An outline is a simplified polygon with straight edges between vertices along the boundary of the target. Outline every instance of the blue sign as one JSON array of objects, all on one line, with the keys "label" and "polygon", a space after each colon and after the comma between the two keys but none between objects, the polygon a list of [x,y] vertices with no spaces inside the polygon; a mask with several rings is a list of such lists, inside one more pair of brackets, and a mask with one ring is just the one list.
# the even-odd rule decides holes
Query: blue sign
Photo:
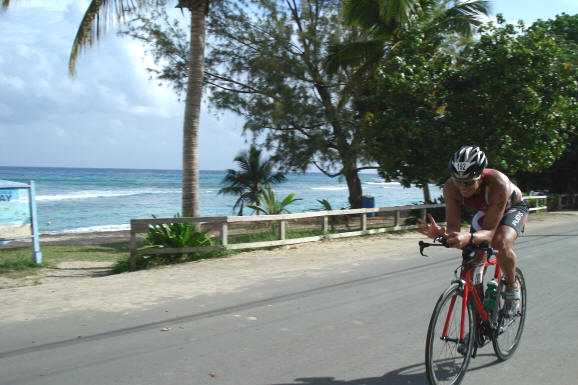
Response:
[{"label": "blue sign", "polygon": [[31,222],[29,188],[16,188],[14,189],[0,189],[0,238],[11,238],[25,236],[32,235]]},{"label": "blue sign", "polygon": [[40,251],[36,211],[35,192],[34,182],[32,180],[29,185],[21,183],[0,180],[0,246],[13,240],[24,239],[32,239],[33,255],[36,263],[42,263],[42,254]]}]

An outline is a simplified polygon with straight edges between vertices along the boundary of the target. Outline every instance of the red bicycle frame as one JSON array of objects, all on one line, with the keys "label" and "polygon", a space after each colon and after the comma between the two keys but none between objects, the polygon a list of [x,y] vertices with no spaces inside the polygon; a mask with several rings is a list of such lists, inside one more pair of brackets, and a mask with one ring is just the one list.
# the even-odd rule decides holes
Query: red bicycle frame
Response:
[{"label": "red bicycle frame", "polygon": [[[465,320],[470,292],[472,293],[473,303],[482,321],[488,321],[488,314],[478,293],[472,281],[472,275],[477,268],[482,268],[482,265],[475,265],[469,266],[466,264],[462,264],[460,278],[454,282],[459,283],[463,290],[463,297],[461,313],[460,338],[460,342],[464,341],[465,337]],[[501,270],[495,255],[493,255],[489,258],[485,258],[483,266],[484,272],[484,277],[488,266],[495,265],[494,277],[499,282],[501,278]],[[447,332],[450,325],[451,317],[457,296],[454,296],[451,301],[442,336],[441,335],[442,340],[447,338]]]}]

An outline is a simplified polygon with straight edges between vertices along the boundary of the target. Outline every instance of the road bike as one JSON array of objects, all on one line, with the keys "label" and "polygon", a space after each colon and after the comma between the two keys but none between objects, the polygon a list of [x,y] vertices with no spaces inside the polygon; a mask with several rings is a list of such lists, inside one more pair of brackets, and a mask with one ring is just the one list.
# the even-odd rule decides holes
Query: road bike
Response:
[{"label": "road bike", "polygon": [[[447,384],[456,385],[461,383],[467,370],[471,358],[475,358],[479,349],[491,341],[495,352],[499,360],[507,360],[513,355],[519,345],[524,326],[526,311],[526,289],[525,280],[521,270],[516,267],[516,278],[521,291],[520,305],[516,314],[509,317],[505,314],[503,294],[505,285],[496,257],[497,252],[485,242],[479,245],[470,245],[462,250],[462,263],[455,271],[455,278],[439,298],[432,313],[427,334],[425,357],[426,370],[429,383],[433,385]],[[495,305],[493,310],[485,309],[483,296],[484,276],[489,281],[485,270],[494,265],[493,278],[499,283],[495,295]],[[431,246],[449,246],[444,238],[438,237],[433,243],[419,242],[420,253],[425,256],[424,249]],[[480,251],[488,253],[482,262],[476,263],[476,254]]]}]

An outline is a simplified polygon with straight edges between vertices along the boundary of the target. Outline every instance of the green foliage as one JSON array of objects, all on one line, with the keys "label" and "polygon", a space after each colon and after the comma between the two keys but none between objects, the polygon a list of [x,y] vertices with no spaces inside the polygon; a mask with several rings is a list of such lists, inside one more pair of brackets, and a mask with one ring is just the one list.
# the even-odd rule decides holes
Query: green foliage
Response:
[{"label": "green foliage", "polygon": [[[405,187],[412,185],[423,187],[432,182],[441,182],[444,177],[449,155],[455,146],[450,144],[454,136],[450,135],[443,120],[445,105],[445,93],[441,81],[454,62],[453,56],[442,51],[438,43],[424,40],[424,35],[419,29],[407,32],[404,40],[396,48],[401,55],[383,63],[376,74],[372,83],[373,87],[365,96],[359,98],[357,106],[364,118],[363,124],[368,150],[380,165],[379,174],[387,181],[398,181]],[[426,193],[425,200],[432,200]]]},{"label": "green foliage", "polygon": [[[335,226],[342,224],[345,224],[349,229],[349,217],[346,215],[334,215],[328,217],[328,221],[331,228],[331,231],[335,231]],[[334,210],[331,205],[330,202],[325,199],[318,200],[318,202],[323,206],[323,210],[330,211]]]},{"label": "green foliage", "polygon": [[[462,144],[472,143],[481,146],[489,157],[490,166],[511,174],[518,172],[539,171],[552,165],[567,148],[575,148],[576,96],[576,51],[569,49],[571,45],[551,32],[560,29],[541,22],[529,28],[504,24],[501,20],[499,25],[490,25],[482,30],[479,40],[465,48],[457,59],[434,41],[428,41],[419,29],[407,31],[406,39],[397,46],[400,56],[382,63],[373,83],[374,89],[359,99],[358,108],[364,119],[364,135],[371,155],[379,161],[381,175],[387,180],[398,179],[405,185],[413,184],[424,186],[427,181],[441,183],[447,178],[447,162],[452,152]],[[569,162],[565,178],[571,180],[576,173]],[[564,30],[572,30],[570,17],[564,16]]]},{"label": "green foliage", "polygon": [[346,24],[358,27],[363,31],[358,41],[342,45],[334,45],[331,50],[331,54],[328,60],[329,68],[344,66],[356,68],[356,77],[365,72],[372,72],[376,66],[383,62],[403,55],[398,50],[398,44],[406,39],[406,32],[418,30],[422,32],[424,39],[428,42],[441,42],[450,40],[453,45],[456,41],[453,37],[459,36],[467,39],[471,37],[477,27],[482,24],[480,16],[489,15],[489,2],[484,0],[462,1],[446,1],[424,0],[418,1],[396,0],[344,0],[342,12]]},{"label": "green foliage", "polygon": [[31,254],[30,246],[26,248],[10,249],[4,249],[0,255],[0,273],[17,270],[24,270],[37,268],[43,266],[36,263]]},{"label": "green foliage", "polygon": [[[331,177],[343,176],[348,181],[350,201],[353,207],[361,205],[362,190],[358,175],[358,170],[369,162],[359,136],[359,128],[346,90],[351,79],[347,71],[328,72],[325,66],[328,49],[331,45],[352,40],[356,32],[341,23],[339,12],[340,0],[285,2],[273,2],[266,0],[252,0],[249,7],[239,6],[238,2],[225,2],[221,7],[212,9],[209,16],[208,31],[212,38],[208,42],[205,79],[212,105],[218,109],[235,112],[245,119],[244,130],[263,142],[282,171],[306,171],[312,164]],[[188,66],[176,63],[187,60],[186,45],[177,42],[181,37],[173,22],[168,29],[161,19],[149,19],[141,28],[139,20],[129,34],[147,43],[153,58],[160,66],[152,67],[153,74],[170,81],[178,89],[184,89],[179,82],[188,75],[182,70]]]},{"label": "green foliage", "polygon": [[350,43],[333,45],[328,60],[329,68],[349,68],[353,70],[353,77],[359,80],[351,90],[357,109],[367,154],[380,165],[379,173],[386,181],[397,180],[407,187],[413,184],[424,188],[424,201],[431,201],[428,183],[438,179],[440,164],[439,159],[445,158],[445,153],[439,151],[438,138],[444,129],[438,120],[443,110],[442,93],[439,86],[440,78],[452,62],[452,55],[462,43],[459,39],[467,39],[481,23],[478,16],[489,14],[488,1],[454,1],[442,2],[436,1],[372,0],[354,1],[344,1],[343,14],[346,22],[361,28],[360,40]]},{"label": "green foliage", "polygon": [[491,166],[510,174],[522,171],[537,172],[552,165],[564,151],[570,134],[575,130],[576,114],[576,84],[577,74],[575,62],[569,62],[566,47],[545,28],[526,28],[522,23],[517,26],[502,23],[490,26],[484,30],[478,42],[464,51],[462,60],[457,67],[450,72],[444,82],[447,92],[447,107],[444,119],[448,128],[465,143],[479,144],[487,153]]},{"label": "green foliage", "polygon": [[333,209],[329,201],[325,199],[321,199],[323,200],[317,200],[322,206],[323,207],[322,210],[330,211],[334,210]]},{"label": "green foliage", "polygon": [[283,200],[279,201],[276,199],[275,192],[272,186],[269,185],[265,186],[261,186],[259,196],[260,205],[249,205],[249,207],[255,210],[259,213],[267,215],[273,215],[287,213],[291,213],[287,208],[287,206],[299,200],[302,200],[302,198],[294,198],[294,193],[287,195]]},{"label": "green foliage", "polygon": [[284,174],[280,172],[274,173],[272,161],[261,161],[261,151],[255,145],[251,145],[249,151],[240,153],[235,159],[240,169],[236,170],[228,169],[226,175],[221,183],[227,185],[219,190],[219,194],[227,194],[240,196],[233,207],[233,210],[239,209],[238,215],[243,215],[243,208],[245,204],[254,204],[259,205],[259,201],[260,185],[268,185],[282,182],[286,179]]},{"label": "green foliage", "polygon": [[556,41],[556,45],[561,48],[566,59],[562,60],[562,68],[566,71],[570,71],[570,77],[574,76],[574,82],[570,84],[567,91],[568,107],[564,113],[569,115],[567,119],[570,123],[569,137],[565,144],[565,149],[561,156],[548,168],[539,172],[520,172],[516,174],[515,178],[518,183],[525,191],[534,190],[546,190],[557,193],[573,193],[578,190],[578,173],[575,168],[578,163],[578,137],[575,131],[575,123],[578,119],[576,105],[576,100],[578,96],[578,87],[576,81],[576,63],[578,63],[578,15],[571,15],[562,14],[551,20],[535,22],[528,30],[532,33],[545,33]]},{"label": "green foliage", "polygon": [[[145,242],[143,246],[138,249],[145,250],[151,248],[174,248],[197,247],[209,246],[213,245],[212,237],[208,235],[208,231],[198,231],[196,223],[171,223],[167,224],[159,224],[151,225],[145,238]],[[202,253],[191,253],[187,254],[165,254],[145,256],[140,256],[137,260],[137,264],[140,268],[152,264],[159,264],[174,263],[197,259],[202,256]],[[178,213],[174,218],[182,218]]]},{"label": "green foliage", "polygon": [[[121,243],[94,244],[92,245],[41,245],[41,249],[43,256],[43,263],[40,265],[36,264],[33,258],[30,246],[24,247],[2,247],[0,253],[0,274],[10,277],[16,272],[20,272],[25,275],[35,274],[39,269],[49,267],[54,267],[63,262],[72,261],[92,261],[116,263],[127,258],[127,268],[118,272],[128,271],[128,263],[129,245],[125,242]],[[112,273],[116,272],[113,267]]]}]

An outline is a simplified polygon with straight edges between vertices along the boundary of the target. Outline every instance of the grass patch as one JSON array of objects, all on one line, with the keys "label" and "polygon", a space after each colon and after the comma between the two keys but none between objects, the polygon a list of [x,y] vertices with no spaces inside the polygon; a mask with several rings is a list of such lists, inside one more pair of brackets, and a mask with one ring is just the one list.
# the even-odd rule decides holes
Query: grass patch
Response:
[{"label": "grass patch", "polygon": [[[19,278],[36,274],[40,269],[54,267],[63,262],[76,261],[112,262],[111,274],[117,274],[129,271],[130,248],[128,242],[117,243],[85,245],[43,245],[41,249],[43,256],[43,263],[39,266],[34,262],[30,246],[13,248],[0,247],[0,276],[10,278]],[[270,250],[278,248],[279,246],[240,250],[222,250],[200,253],[185,254],[176,256],[156,255],[137,255],[137,269],[145,269],[206,259],[227,257],[242,252],[265,249]],[[259,233],[234,235],[230,237],[229,244],[278,240],[278,234],[268,230]],[[293,230],[287,231],[286,238],[291,239],[341,233],[339,230],[329,231],[325,234],[320,230]],[[401,230],[392,233],[405,233]]]},{"label": "grass patch", "polygon": [[[204,259],[219,258],[228,256],[236,252],[232,250],[219,250],[200,253],[192,253],[176,255],[136,255],[136,269],[140,270],[160,267],[169,265],[178,264],[196,261]],[[128,255],[124,258],[119,259],[113,267],[111,271],[112,274],[117,274],[129,271],[130,262],[130,258]]]},{"label": "grass patch", "polygon": [[21,277],[23,273],[34,274],[39,269],[45,267],[55,267],[58,263],[72,261],[116,262],[129,255],[129,243],[112,243],[110,244],[80,245],[66,245],[42,246],[43,262],[41,265],[37,265],[33,259],[32,252],[30,247],[5,248],[0,248],[0,273],[4,276],[12,277],[16,276],[15,272],[19,272]]}]

